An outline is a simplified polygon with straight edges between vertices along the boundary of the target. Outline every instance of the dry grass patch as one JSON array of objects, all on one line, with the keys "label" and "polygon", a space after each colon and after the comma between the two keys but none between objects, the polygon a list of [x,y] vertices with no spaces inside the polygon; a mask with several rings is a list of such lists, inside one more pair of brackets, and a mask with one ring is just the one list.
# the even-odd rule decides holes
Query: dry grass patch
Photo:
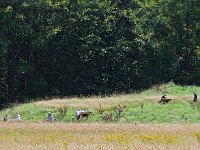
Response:
[{"label": "dry grass patch", "polygon": [[[160,99],[161,95],[160,94],[154,95],[153,96],[149,95],[142,96],[138,94],[133,96],[133,95],[129,94],[131,95],[114,95],[111,97],[97,97],[79,98],[71,98],[57,99],[57,98],[49,100],[44,100],[36,102],[34,103],[40,105],[47,107],[51,107],[58,108],[64,105],[69,106],[67,107],[78,109],[78,108],[95,109],[99,108],[100,106],[106,108],[113,106],[122,105],[130,105],[136,102],[136,103],[145,102],[153,102],[157,103]],[[172,95],[167,97],[170,98],[174,100],[183,101],[190,101],[192,102],[193,97],[191,96],[176,96]]]},{"label": "dry grass patch", "polygon": [[99,108],[100,105],[104,107],[108,107],[120,104],[130,104],[134,102],[134,99],[130,96],[132,95],[114,95],[111,97],[97,97],[79,98],[72,98],[56,99],[52,99],[48,101],[41,101],[35,102],[36,104],[41,105],[47,107],[59,107],[65,105],[66,105],[71,108],[81,108],[94,109]]},{"label": "dry grass patch", "polygon": [[200,146],[199,136],[200,130],[200,124],[188,124],[166,125],[138,124],[105,124],[101,123],[81,124],[77,124],[71,123],[67,124],[57,123],[34,123],[22,122],[20,123],[0,123],[0,139],[1,143],[0,144],[1,150],[16,149],[24,150],[31,149],[56,149],[60,150],[67,149],[146,149],[144,148],[151,149],[172,149],[183,148],[181,149],[190,148],[196,148]]},{"label": "dry grass patch", "polygon": [[[40,105],[47,107],[53,107],[58,108],[64,106],[68,106],[69,108],[73,108],[77,109],[79,108],[92,109],[96,109],[100,107],[108,108],[113,106],[122,105],[130,105],[135,102],[139,102],[137,103],[144,102],[153,102],[157,103],[160,99],[160,95],[156,95],[152,96],[148,95],[142,97],[139,94],[134,96],[132,95],[114,95],[111,97],[96,97],[78,98],[69,98],[57,99],[57,98],[49,100],[44,100],[36,102],[34,103]],[[169,96],[169,98],[182,101],[192,101],[192,96],[175,96],[171,95],[173,96]]]}]

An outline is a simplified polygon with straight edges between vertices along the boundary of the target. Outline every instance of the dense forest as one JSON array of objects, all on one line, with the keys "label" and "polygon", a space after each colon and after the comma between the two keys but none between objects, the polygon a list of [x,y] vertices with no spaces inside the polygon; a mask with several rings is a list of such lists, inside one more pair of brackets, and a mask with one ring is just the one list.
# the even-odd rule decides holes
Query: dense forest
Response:
[{"label": "dense forest", "polygon": [[130,92],[134,90],[144,89],[155,84],[171,81],[181,84],[200,85],[200,0],[0,0],[0,93],[1,107],[13,102],[25,102],[32,98],[59,96],[106,95],[116,92]]}]

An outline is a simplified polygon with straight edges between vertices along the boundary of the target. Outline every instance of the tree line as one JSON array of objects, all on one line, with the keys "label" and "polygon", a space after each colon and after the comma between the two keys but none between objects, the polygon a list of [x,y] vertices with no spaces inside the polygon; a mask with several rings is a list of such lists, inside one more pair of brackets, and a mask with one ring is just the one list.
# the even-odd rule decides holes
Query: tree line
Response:
[{"label": "tree line", "polygon": [[94,0],[0,0],[0,92],[1,108],[7,104],[17,102],[25,102],[32,98],[59,96],[106,95],[116,92],[130,92],[136,90],[143,89],[155,84],[171,81],[182,84],[200,84],[200,0]]}]

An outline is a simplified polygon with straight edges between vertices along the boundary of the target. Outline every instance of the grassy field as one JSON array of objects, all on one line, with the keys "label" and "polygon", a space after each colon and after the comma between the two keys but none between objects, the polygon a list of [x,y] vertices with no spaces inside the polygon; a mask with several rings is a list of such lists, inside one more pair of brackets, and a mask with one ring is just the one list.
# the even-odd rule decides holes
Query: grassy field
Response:
[{"label": "grassy field", "polygon": [[[200,103],[193,103],[193,91],[200,93],[200,87],[192,86],[178,86],[173,83],[169,83],[164,85],[155,86],[148,90],[139,93],[115,95],[108,97],[101,97],[73,98],[68,98],[60,99],[56,98],[49,100],[34,100],[30,103],[15,105],[0,112],[1,119],[5,113],[8,113],[9,118],[8,122],[0,121],[0,150],[21,150],[38,149],[45,150],[84,149],[92,150],[95,149],[152,149],[199,149],[200,145]],[[81,108],[93,112],[91,116],[87,119],[79,122],[73,120],[76,110]],[[163,93],[167,93],[167,97],[174,99],[167,104],[159,104],[158,102]],[[47,112],[52,112],[57,121],[53,123],[47,123],[44,121],[47,117]],[[12,119],[15,113],[16,112],[20,112],[22,118],[22,122],[16,122]],[[107,115],[112,115],[112,120],[106,120],[102,118]],[[118,115],[119,110],[123,112],[121,116]]]},{"label": "grassy field", "polygon": [[197,150],[200,146],[200,126],[197,124],[186,124],[162,125],[144,124],[140,124],[108,123],[110,124],[102,123],[86,123],[78,124],[70,123],[66,124],[62,123],[34,123],[23,122],[19,123],[0,123],[0,144],[1,150],[24,150],[35,149],[42,150],[46,149],[51,150],[60,150],[71,149],[69,150],[86,149],[90,150],[99,149],[119,150],[130,149],[138,149],[142,150],[151,149],[179,149],[184,150],[193,149]]},{"label": "grassy field", "polygon": [[[101,119],[104,114],[112,114],[115,122],[132,123],[200,123],[200,103],[192,103],[193,97],[193,91],[200,93],[200,87],[192,86],[179,86],[172,83],[153,87],[150,89],[145,91],[138,94],[135,93],[126,95],[114,95],[110,97],[98,97],[76,98],[53,99],[49,100],[34,101],[31,103],[17,105],[5,110],[1,110],[0,115],[1,119],[5,113],[9,113],[8,114],[11,119],[17,111],[21,113],[21,116],[24,121],[42,121],[46,119],[48,112],[52,112],[57,121],[62,122],[71,122],[75,115],[76,110],[81,108],[93,112],[89,119],[82,121],[87,123],[96,122],[102,122],[106,121]],[[167,104],[157,104],[160,98],[163,93],[167,93],[168,98],[172,98],[174,100]],[[116,113],[122,105],[126,107],[126,111],[124,110],[124,115],[117,118]],[[67,112],[63,113],[59,110],[64,110]]]}]

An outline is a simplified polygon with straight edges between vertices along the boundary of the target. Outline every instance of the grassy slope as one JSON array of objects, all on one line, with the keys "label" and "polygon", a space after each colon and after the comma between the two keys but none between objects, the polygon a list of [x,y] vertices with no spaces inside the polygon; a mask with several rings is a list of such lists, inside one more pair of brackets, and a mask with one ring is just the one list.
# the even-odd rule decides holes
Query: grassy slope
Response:
[{"label": "grassy slope", "polygon": [[[195,91],[200,94],[200,87],[192,86],[179,86],[172,83],[169,83],[164,85],[152,87],[152,88],[139,94],[119,95],[114,95],[111,97],[101,98],[97,97],[83,98],[66,98],[61,100],[59,99],[55,99],[47,101],[41,101],[24,104],[20,105],[4,110],[0,112],[0,117],[2,118],[4,113],[8,113],[11,119],[16,111],[20,112],[23,120],[42,121],[46,118],[48,111],[52,112],[56,119],[62,122],[71,122],[74,117],[75,111],[79,108],[83,108],[94,112],[90,118],[83,122],[101,122],[101,115],[97,112],[100,110],[105,110],[105,112],[109,113],[113,112],[113,107],[119,104],[123,105],[127,105],[128,109],[125,115],[125,117],[120,119],[119,122],[123,122],[158,123],[178,123],[185,122],[196,123],[200,123],[200,119],[199,104],[195,104],[191,103],[193,96],[193,92]],[[168,97],[176,100],[168,104],[162,105],[157,103],[163,93],[167,93]],[[58,108],[62,106],[67,106],[68,110],[67,115],[63,116],[58,112]],[[144,105],[143,110],[140,105],[142,102]]]}]

